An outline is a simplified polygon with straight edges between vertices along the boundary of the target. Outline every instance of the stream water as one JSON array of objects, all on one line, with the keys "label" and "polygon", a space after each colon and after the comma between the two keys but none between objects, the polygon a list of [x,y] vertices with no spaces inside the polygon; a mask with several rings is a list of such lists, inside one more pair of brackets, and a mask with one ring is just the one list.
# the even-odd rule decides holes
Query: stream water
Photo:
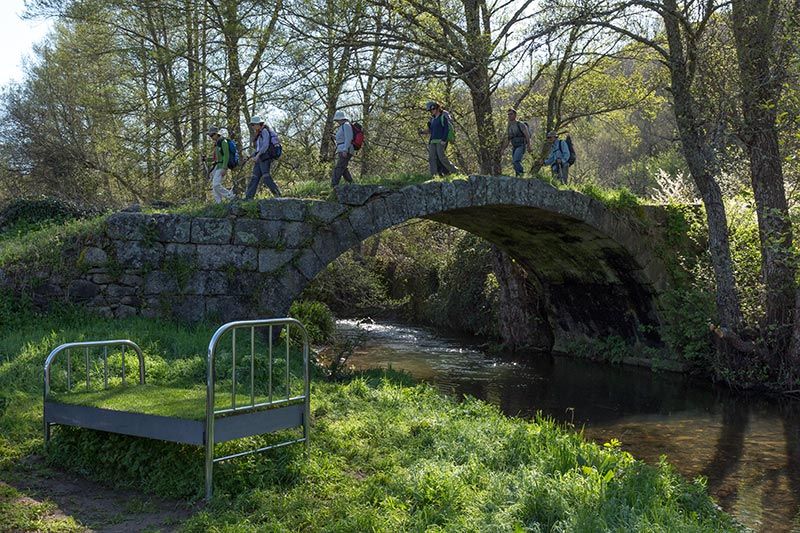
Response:
[{"label": "stream water", "polygon": [[635,457],[655,464],[663,454],[685,477],[707,476],[709,489],[720,505],[749,527],[763,532],[800,531],[800,402],[777,403],[757,398],[747,398],[670,373],[595,363],[567,357],[513,359],[487,356],[472,339],[450,337],[420,328],[388,323],[361,323],[343,320],[337,322],[338,329],[345,334],[365,336],[366,342],[348,361],[354,368],[389,367],[405,371],[456,397],[471,395],[500,406],[506,414],[531,417],[538,411],[583,429],[586,437],[601,443],[617,437]]}]

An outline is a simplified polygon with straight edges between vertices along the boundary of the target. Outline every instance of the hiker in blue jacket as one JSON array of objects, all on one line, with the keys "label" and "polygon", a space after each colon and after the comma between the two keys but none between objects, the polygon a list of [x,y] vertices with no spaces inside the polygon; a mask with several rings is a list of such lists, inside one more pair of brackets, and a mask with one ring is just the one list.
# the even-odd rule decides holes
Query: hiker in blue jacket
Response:
[{"label": "hiker in blue jacket", "polygon": [[444,175],[458,173],[459,171],[457,167],[449,161],[446,154],[446,150],[448,142],[451,137],[450,130],[453,127],[449,115],[444,111],[439,103],[430,100],[426,105],[426,110],[430,113],[431,118],[428,124],[428,128],[424,130],[419,130],[419,134],[430,134],[428,146],[429,171],[432,176],[439,174]]},{"label": "hiker in blue jacket", "polygon": [[551,143],[551,147],[549,155],[544,161],[544,165],[549,165],[553,174],[553,177],[558,179],[563,184],[567,184],[569,167],[570,152],[567,142],[558,138],[557,132],[553,131],[547,133],[547,142]]}]

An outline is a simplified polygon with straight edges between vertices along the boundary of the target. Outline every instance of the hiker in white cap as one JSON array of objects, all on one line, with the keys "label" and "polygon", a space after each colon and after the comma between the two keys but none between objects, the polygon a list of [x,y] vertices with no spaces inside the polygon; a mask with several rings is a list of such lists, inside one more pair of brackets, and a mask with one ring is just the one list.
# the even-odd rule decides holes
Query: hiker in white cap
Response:
[{"label": "hiker in white cap", "polygon": [[281,196],[280,190],[271,176],[271,163],[281,155],[282,149],[277,133],[267,126],[264,120],[259,115],[253,115],[249,123],[253,129],[254,135],[255,152],[251,156],[254,160],[253,174],[245,195],[245,199],[251,199],[255,197],[261,179],[276,198]]},{"label": "hiker in white cap", "polygon": [[353,140],[354,135],[353,128],[348,118],[343,111],[337,110],[334,115],[333,119],[339,126],[335,134],[336,154],[336,161],[332,175],[332,187],[337,187],[343,177],[349,183],[353,182],[352,176],[348,168],[349,163],[354,153]]},{"label": "hiker in white cap", "polygon": [[220,203],[225,199],[231,199],[235,197],[234,193],[223,186],[222,182],[228,170],[231,156],[228,141],[227,142],[228,133],[225,128],[218,128],[211,126],[207,133],[210,138],[214,143],[214,167],[211,173],[212,187],[212,194],[215,202]]}]

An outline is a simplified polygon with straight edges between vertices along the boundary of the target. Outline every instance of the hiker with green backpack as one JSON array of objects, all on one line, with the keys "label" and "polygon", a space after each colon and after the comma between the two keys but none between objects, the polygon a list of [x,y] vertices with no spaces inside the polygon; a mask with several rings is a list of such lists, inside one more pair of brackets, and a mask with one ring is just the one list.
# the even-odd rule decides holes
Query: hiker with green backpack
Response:
[{"label": "hiker with green backpack", "polygon": [[516,177],[519,178],[524,175],[524,168],[522,162],[526,151],[531,151],[531,139],[528,124],[517,120],[517,111],[512,108],[508,110],[508,116],[507,137],[500,151],[504,151],[510,143],[512,147],[512,161]]},{"label": "hiker with green backpack", "polygon": [[428,151],[429,170],[432,176],[452,174],[459,172],[458,168],[449,161],[446,154],[446,150],[448,143],[454,139],[454,131],[451,118],[438,102],[430,101],[426,103],[426,110],[431,114],[431,118],[428,124],[428,128],[424,130],[419,130],[419,134],[429,134]]},{"label": "hiker with green backpack", "polygon": [[222,182],[228,170],[235,167],[234,158],[238,164],[238,155],[234,144],[233,151],[231,148],[231,142],[228,138],[228,131],[224,128],[219,128],[212,126],[207,133],[210,138],[214,143],[214,154],[213,161],[214,165],[210,175],[212,183],[212,194],[215,202],[220,203],[225,199],[232,199],[235,197],[234,193],[223,186]]}]

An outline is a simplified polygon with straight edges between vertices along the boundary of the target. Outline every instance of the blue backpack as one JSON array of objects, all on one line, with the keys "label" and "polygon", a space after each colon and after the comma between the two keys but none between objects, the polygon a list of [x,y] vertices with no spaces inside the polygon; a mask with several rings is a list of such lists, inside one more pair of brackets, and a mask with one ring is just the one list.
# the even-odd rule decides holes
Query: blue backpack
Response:
[{"label": "blue backpack", "polygon": [[228,138],[229,156],[228,168],[232,169],[236,168],[239,164],[239,153],[237,145],[235,141]]}]

